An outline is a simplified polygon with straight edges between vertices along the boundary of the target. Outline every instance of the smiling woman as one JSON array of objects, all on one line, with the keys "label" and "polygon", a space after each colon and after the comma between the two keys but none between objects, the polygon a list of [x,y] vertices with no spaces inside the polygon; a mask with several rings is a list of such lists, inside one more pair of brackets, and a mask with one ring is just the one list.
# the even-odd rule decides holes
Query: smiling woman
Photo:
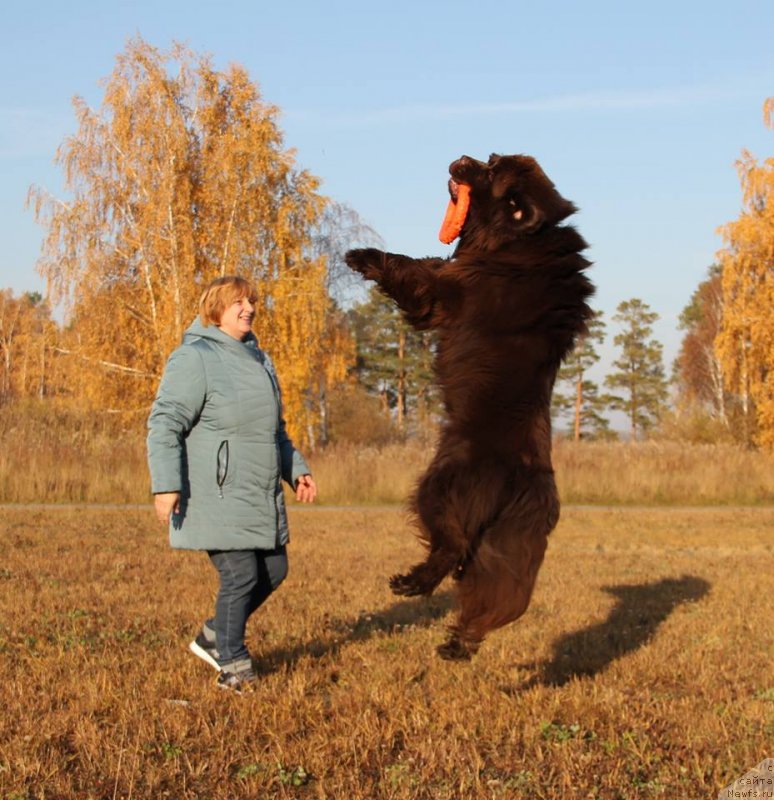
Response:
[{"label": "smiling woman", "polygon": [[206,550],[221,579],[214,617],[207,621],[189,649],[219,671],[218,686],[239,691],[256,677],[244,640],[247,619],[283,581],[287,571],[288,526],[281,480],[293,485],[298,501],[312,502],[317,490],[305,461],[286,433],[277,376],[270,359],[259,347],[251,328],[258,294],[248,281],[235,275],[215,279],[201,295],[199,318],[187,329],[182,346],[170,355],[149,419],[148,454],[157,516],[169,529],[173,548]]},{"label": "smiling woman", "polygon": [[255,314],[255,307],[249,298],[245,297],[236,300],[227,308],[224,311],[221,318],[220,329],[235,338],[241,340],[246,334],[250,332]]},{"label": "smiling woman", "polygon": [[255,306],[258,299],[258,294],[247,280],[238,276],[226,276],[214,280],[204,291],[200,300],[200,319],[204,327],[213,324],[234,338],[242,340],[250,333],[255,315]]}]

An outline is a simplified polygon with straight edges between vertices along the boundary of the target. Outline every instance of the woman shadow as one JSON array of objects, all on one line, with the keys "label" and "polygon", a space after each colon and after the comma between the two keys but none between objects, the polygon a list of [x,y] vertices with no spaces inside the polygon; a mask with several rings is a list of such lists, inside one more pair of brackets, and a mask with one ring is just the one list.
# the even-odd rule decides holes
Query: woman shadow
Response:
[{"label": "woman shadow", "polygon": [[280,648],[264,654],[257,659],[256,668],[259,674],[266,675],[285,669],[292,669],[302,657],[320,658],[329,654],[335,654],[344,646],[352,643],[365,641],[380,633],[400,633],[406,630],[429,627],[451,610],[454,601],[452,591],[444,591],[432,596],[400,601],[386,608],[370,612],[363,611],[354,619],[335,618],[324,620],[323,627],[326,634],[287,648]]},{"label": "woman shadow", "polygon": [[616,660],[646,645],[658,628],[679,605],[697,601],[706,595],[711,585],[704,579],[694,576],[684,576],[680,578],[666,578],[654,583],[602,587],[604,591],[617,598],[617,602],[604,621],[563,636],[553,644],[553,657],[549,661],[525,666],[537,669],[538,675],[518,689],[539,685],[560,687],[575,678],[591,677],[601,672]]}]

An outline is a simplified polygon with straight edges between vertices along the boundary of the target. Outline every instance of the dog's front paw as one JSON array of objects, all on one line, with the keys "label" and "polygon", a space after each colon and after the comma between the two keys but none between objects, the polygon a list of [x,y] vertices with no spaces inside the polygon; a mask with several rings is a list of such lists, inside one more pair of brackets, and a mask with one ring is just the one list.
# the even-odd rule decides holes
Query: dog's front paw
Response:
[{"label": "dog's front paw", "polygon": [[385,253],[375,248],[365,248],[363,249],[353,249],[348,251],[345,255],[345,260],[348,266],[353,270],[361,274],[367,279],[376,280],[382,272],[382,266],[384,261]]},{"label": "dog's front paw", "polygon": [[410,575],[405,575],[395,574],[389,580],[389,584],[392,591],[396,595],[409,597],[418,596],[427,593],[423,587],[419,586],[416,580]]}]

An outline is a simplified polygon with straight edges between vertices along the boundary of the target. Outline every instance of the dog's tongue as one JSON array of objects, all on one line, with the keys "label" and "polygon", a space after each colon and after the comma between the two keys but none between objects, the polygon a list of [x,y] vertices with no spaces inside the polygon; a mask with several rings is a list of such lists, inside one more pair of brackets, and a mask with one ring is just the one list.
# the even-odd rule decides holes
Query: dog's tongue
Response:
[{"label": "dog's tongue", "polygon": [[439,239],[445,244],[449,244],[458,237],[464,225],[470,205],[470,186],[463,184],[456,184],[456,199],[452,196],[449,201],[439,234]]}]

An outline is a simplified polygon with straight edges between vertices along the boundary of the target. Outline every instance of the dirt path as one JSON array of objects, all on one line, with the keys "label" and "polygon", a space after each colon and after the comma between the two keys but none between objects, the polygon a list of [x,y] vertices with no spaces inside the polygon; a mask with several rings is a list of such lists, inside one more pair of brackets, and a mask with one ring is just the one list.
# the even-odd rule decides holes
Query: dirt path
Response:
[{"label": "dirt path", "polygon": [[[726,511],[769,512],[774,511],[774,505],[703,505],[699,506],[677,505],[606,505],[572,504],[562,504],[562,511],[597,511],[631,513],[654,512],[719,512]],[[153,508],[152,504],[62,503],[28,503],[20,504],[6,503],[0,505],[0,510],[43,510],[47,511],[89,509],[149,511]],[[399,511],[404,510],[403,504],[378,505],[302,505],[290,504],[290,513],[317,513],[328,512]]]}]

